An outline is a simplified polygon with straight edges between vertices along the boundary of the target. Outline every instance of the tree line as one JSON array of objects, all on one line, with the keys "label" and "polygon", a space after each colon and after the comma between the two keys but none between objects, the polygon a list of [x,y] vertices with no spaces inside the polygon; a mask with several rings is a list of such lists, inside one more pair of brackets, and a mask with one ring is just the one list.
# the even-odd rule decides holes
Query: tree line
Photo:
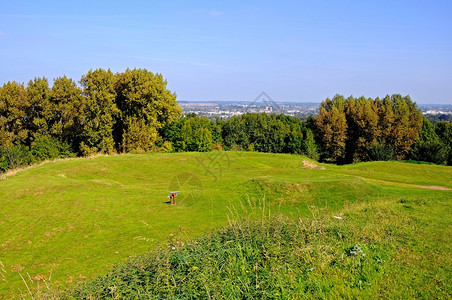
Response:
[{"label": "tree line", "polygon": [[374,99],[362,97],[358,98],[351,96],[346,99],[342,95],[337,95],[331,99],[327,99],[320,104],[319,113],[316,117],[316,127],[317,141],[321,149],[321,160],[339,163],[347,163],[376,160],[401,160],[410,159],[441,164],[451,163],[451,124],[446,122],[439,122],[433,127],[429,120],[425,118],[409,96],[402,97],[399,93],[393,95]]},{"label": "tree line", "polygon": [[116,74],[109,70],[91,70],[77,82],[65,76],[56,78],[51,86],[46,78],[35,78],[26,85],[10,81],[0,88],[0,171],[52,158],[74,156],[85,156],[97,153],[127,152],[142,153],[156,151],[168,152],[226,150],[236,150],[281,153],[300,153],[317,160],[336,163],[348,163],[361,161],[414,159],[441,164],[451,164],[452,134],[451,123],[438,121],[434,126],[424,118],[414,102],[408,96],[394,95],[373,99],[336,96],[321,103],[319,114],[304,121],[298,118],[283,115],[250,113],[224,120],[211,120],[193,115],[182,116],[175,94],[167,89],[167,82],[162,76],[143,69],[130,69]]},{"label": "tree line", "polygon": [[82,76],[79,85],[73,80],[64,76],[55,79],[51,88],[46,78],[36,78],[29,81],[27,85],[15,82],[7,82],[0,89],[0,169],[4,170],[44,159],[74,155],[84,156],[96,153],[129,152],[151,152],[160,138],[158,132],[162,127],[176,120],[182,112],[176,101],[176,95],[166,88],[167,83],[160,74],[155,74],[144,69],[134,69],[115,74],[110,70],[97,69]]},{"label": "tree line", "polygon": [[224,120],[220,119],[212,120],[192,114],[180,118],[176,121],[163,128],[162,132],[163,148],[169,151],[179,152],[186,151],[200,151],[200,152],[216,150],[255,151],[277,153],[302,153],[314,159],[318,159],[317,147],[315,141],[312,131],[309,127],[307,122],[303,122],[298,118],[280,114],[252,113],[248,113],[243,115]]}]

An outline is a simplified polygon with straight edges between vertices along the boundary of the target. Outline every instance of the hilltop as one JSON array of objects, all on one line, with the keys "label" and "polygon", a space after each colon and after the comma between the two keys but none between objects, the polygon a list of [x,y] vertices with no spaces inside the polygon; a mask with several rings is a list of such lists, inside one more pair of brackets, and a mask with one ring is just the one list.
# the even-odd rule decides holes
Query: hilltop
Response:
[{"label": "hilltop", "polygon": [[[259,218],[259,206],[276,216],[282,214],[293,220],[300,218],[313,221],[317,218],[330,220],[337,215],[347,222],[347,214],[353,215],[344,232],[349,234],[345,243],[338,248],[337,256],[344,251],[341,247],[358,245],[370,253],[375,241],[360,233],[360,227],[367,228],[384,247],[392,244],[394,248],[383,250],[387,258],[384,269],[396,276],[401,266],[411,266],[417,270],[427,270],[418,277],[426,281],[425,285],[433,289],[429,295],[445,295],[451,290],[450,247],[446,237],[452,235],[451,206],[452,168],[443,166],[416,165],[399,162],[372,162],[341,166],[318,164],[298,155],[272,154],[249,152],[221,152],[103,156],[94,158],[61,160],[33,167],[0,181],[0,260],[4,266],[4,281],[0,281],[0,296],[27,294],[27,289],[20,276],[24,277],[30,287],[44,286],[44,281],[60,287],[103,274],[131,255],[141,255],[176,236],[186,243],[228,223],[228,218],[238,219],[242,217]],[[180,190],[177,206],[169,206],[167,195],[170,190]],[[407,286],[411,273],[401,283]],[[439,286],[432,287],[436,279]],[[371,220],[380,220],[372,225]],[[395,284],[400,279],[392,278]]]}]

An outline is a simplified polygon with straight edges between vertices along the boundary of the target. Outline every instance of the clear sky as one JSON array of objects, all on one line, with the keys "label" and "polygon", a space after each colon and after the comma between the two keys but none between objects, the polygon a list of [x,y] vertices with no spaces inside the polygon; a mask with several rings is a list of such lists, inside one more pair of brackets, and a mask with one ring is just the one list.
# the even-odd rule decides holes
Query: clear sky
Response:
[{"label": "clear sky", "polygon": [[85,1],[40,1],[0,0],[0,84],[10,81],[26,82],[35,77],[47,77],[50,81],[59,76],[65,75],[77,81],[90,69],[103,68],[118,72],[131,68],[145,68],[155,73],[161,73],[168,81],[168,87],[178,95],[178,100],[252,100],[263,91],[277,101],[318,102],[337,94],[372,97],[395,93],[408,94],[418,103],[439,103],[452,104],[452,1],[250,1]]}]

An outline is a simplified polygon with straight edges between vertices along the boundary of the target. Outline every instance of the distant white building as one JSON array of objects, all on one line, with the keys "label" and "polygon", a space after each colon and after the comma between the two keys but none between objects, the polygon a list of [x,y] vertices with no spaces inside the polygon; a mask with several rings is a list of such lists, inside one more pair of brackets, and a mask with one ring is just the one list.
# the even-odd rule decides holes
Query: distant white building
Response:
[{"label": "distant white building", "polygon": [[443,115],[441,114],[447,115],[451,115],[452,113],[452,112],[448,111],[445,112],[443,111],[429,110],[427,111],[423,114],[439,115]]}]

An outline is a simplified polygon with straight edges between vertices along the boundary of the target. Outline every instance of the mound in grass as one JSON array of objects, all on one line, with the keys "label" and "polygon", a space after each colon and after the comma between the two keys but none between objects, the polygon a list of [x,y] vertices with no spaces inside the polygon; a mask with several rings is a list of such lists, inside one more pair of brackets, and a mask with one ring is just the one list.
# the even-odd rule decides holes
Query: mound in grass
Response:
[{"label": "mound in grass", "polygon": [[[449,249],[436,249],[420,246],[420,232],[425,233],[426,224],[408,214],[406,207],[408,202],[413,210],[424,208],[426,203],[408,200],[381,202],[377,204],[362,204],[344,209],[340,216],[327,211],[319,214],[315,213],[313,218],[295,220],[283,216],[236,222],[185,245],[175,237],[167,246],[144,256],[133,258],[117,266],[108,274],[78,286],[60,296],[70,299],[98,299],[102,298],[127,299],[207,299],[259,299],[340,298],[448,298],[451,290]],[[435,255],[436,263],[432,265],[430,255]]]}]

